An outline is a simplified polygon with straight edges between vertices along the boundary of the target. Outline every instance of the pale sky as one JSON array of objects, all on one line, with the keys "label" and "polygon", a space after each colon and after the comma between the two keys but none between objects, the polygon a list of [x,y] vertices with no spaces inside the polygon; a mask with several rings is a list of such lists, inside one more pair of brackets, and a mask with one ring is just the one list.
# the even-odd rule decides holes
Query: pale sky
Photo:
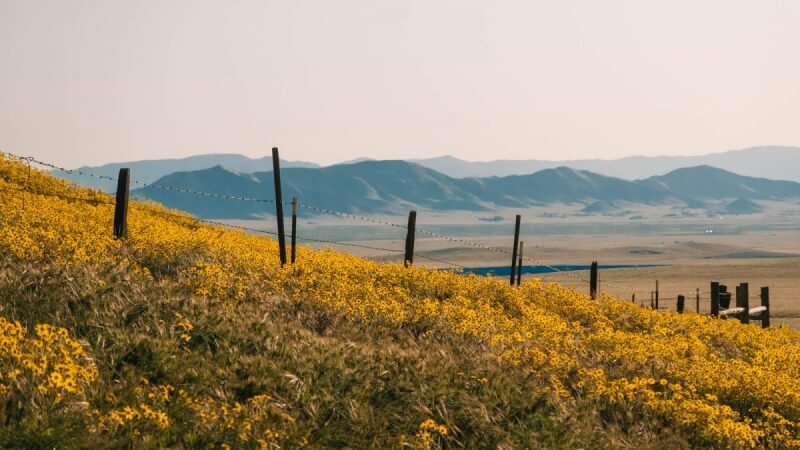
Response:
[{"label": "pale sky", "polygon": [[282,158],[330,163],[362,156],[377,158],[419,158],[450,154],[467,160],[615,158],[629,155],[700,154],[758,145],[800,145],[800,0],[621,0],[475,1],[471,0],[161,1],[0,0],[0,149],[70,166],[209,153],[239,153],[254,157],[268,155],[272,146],[280,146]]}]

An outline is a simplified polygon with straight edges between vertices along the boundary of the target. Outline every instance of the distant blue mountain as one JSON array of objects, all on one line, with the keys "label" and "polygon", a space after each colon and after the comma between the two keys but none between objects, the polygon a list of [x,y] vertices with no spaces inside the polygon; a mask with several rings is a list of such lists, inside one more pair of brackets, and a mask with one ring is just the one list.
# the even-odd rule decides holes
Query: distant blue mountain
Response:
[{"label": "distant blue mountain", "polygon": [[788,180],[800,182],[800,148],[785,146],[762,146],[697,156],[658,156],[654,157],[636,156],[610,160],[596,159],[572,160],[500,160],[485,162],[471,162],[448,156],[426,159],[419,159],[411,161],[456,178],[519,175],[532,173],[545,169],[564,166],[629,180],[641,179],[663,174],[680,168],[706,165],[719,168],[743,175],[778,180]]},{"label": "distant blue mountain", "polygon": [[789,181],[780,181],[737,175],[728,171],[704,165],[695,167],[678,169],[662,176],[656,176],[643,180],[639,184],[649,186],[653,188],[663,188],[675,194],[686,197],[701,199],[735,198],[752,200],[757,199],[765,200],[772,199],[782,199],[796,197],[800,197],[800,184]]},{"label": "distant blue mountain", "polygon": [[[150,183],[162,177],[176,172],[201,170],[220,165],[234,172],[252,172],[272,170],[272,155],[255,159],[236,154],[208,154],[176,159],[147,160],[113,163],[95,167],[82,166],[76,169],[70,175],[54,170],[53,175],[74,181],[84,185],[108,191],[116,189],[115,183],[102,178],[83,175],[78,172],[91,173],[95,175],[116,178],[121,167],[130,168],[134,178],[143,183]],[[280,167],[320,167],[313,163],[304,162],[282,161]]]},{"label": "distant blue mountain", "polygon": [[[677,205],[700,208],[708,201],[733,200],[731,211],[757,210],[751,202],[769,199],[800,199],[800,184],[741,176],[727,171],[705,166],[678,169],[665,175],[630,181],[564,167],[543,170],[529,175],[477,178],[454,178],[410,162],[400,161],[364,161],[321,168],[282,168],[283,196],[287,200],[296,195],[303,202],[339,211],[363,214],[401,214],[415,208],[436,211],[482,211],[502,207],[525,207],[558,203],[588,205],[587,212],[608,210],[618,204]],[[274,198],[272,172],[239,173],[218,165],[207,169],[174,173],[155,180],[157,185],[190,190],[265,199]],[[273,213],[274,205],[264,202],[233,201],[217,199],[150,187],[133,190],[133,196],[154,200],[171,207],[188,211],[202,218],[253,218]]]},{"label": "distant blue mountain", "polygon": [[[720,153],[689,157],[679,156],[646,157],[636,156],[612,160],[595,159],[566,161],[526,160],[501,160],[486,162],[469,162],[450,156],[409,161],[453,178],[469,178],[504,177],[512,175],[527,175],[547,169],[565,167],[628,180],[636,180],[664,174],[677,169],[703,165],[712,166],[743,175],[778,180],[800,181],[800,147],[763,146]],[[177,159],[146,160],[114,163],[96,167],[81,167],[75,170],[115,178],[121,166],[131,168],[135,179],[148,183],[172,173],[206,169],[219,165],[231,171],[249,173],[272,171],[271,156],[253,159],[242,155],[230,154],[209,154]],[[75,181],[85,185],[110,191],[115,188],[113,182],[99,178],[55,171],[54,175]],[[317,164],[305,162],[282,161],[282,168],[298,167],[307,168],[320,168]],[[367,158],[357,158],[337,164],[348,165],[374,160]]]}]

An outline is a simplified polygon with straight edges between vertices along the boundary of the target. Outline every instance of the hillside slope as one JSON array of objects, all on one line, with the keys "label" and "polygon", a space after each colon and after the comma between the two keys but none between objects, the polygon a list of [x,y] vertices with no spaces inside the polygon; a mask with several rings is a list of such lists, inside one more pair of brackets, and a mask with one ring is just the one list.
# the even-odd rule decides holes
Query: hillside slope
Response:
[{"label": "hillside slope", "polygon": [[371,262],[338,252],[300,249],[297,265],[281,268],[273,240],[207,226],[153,204],[131,204],[128,240],[112,239],[113,199],[101,193],[76,189],[15,161],[0,159],[0,403],[0,448],[406,448],[684,448],[689,446],[727,448],[799,448],[800,440],[800,334],[784,328],[764,329],[692,314],[656,312],[603,296],[596,301],[567,289],[533,280],[513,289],[503,280]]}]

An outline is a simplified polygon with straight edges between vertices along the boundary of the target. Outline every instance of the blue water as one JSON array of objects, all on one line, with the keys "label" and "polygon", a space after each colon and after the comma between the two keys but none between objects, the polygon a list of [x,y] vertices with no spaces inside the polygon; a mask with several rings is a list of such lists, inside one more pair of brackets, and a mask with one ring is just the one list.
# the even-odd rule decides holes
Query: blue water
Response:
[{"label": "blue water", "polygon": [[[522,266],[522,274],[541,274],[550,273],[558,271],[590,271],[591,265],[554,265],[552,267],[533,265]],[[469,273],[474,273],[480,275],[486,275],[490,274],[500,276],[510,276],[510,266],[496,266],[494,267],[482,267],[464,268],[463,271]],[[607,264],[609,265],[599,265],[598,270],[609,269],[637,268],[652,267],[657,267],[658,265]]]}]

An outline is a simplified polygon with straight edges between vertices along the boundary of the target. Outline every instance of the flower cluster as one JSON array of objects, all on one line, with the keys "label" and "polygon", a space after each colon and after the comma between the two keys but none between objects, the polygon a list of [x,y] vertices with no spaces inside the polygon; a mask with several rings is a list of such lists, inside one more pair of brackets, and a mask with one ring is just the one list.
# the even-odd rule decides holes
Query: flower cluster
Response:
[{"label": "flower cluster", "polygon": [[143,430],[153,429],[164,430],[170,426],[170,419],[166,411],[173,399],[175,390],[173,386],[162,384],[151,385],[147,379],[141,378],[140,385],[134,389],[136,400],[133,405],[126,405],[116,408],[112,408],[101,414],[98,410],[94,410],[96,425],[93,431],[105,433],[127,430],[139,435]]},{"label": "flower cluster", "polygon": [[434,420],[429,418],[420,423],[419,428],[415,435],[413,444],[414,448],[421,450],[427,450],[435,448],[441,448],[439,440],[446,437],[448,433],[448,429],[443,425],[439,424]]},{"label": "flower cluster", "polygon": [[173,326],[180,340],[185,343],[192,339],[190,334],[194,327],[189,320],[180,313],[175,313],[176,319],[177,319]]},{"label": "flower cluster", "polygon": [[37,324],[32,335],[18,322],[12,322],[0,316],[0,396],[17,394],[26,396],[37,394],[56,404],[67,398],[78,400],[83,398],[86,389],[98,375],[97,369],[85,353],[82,345],[70,337],[65,329],[53,327],[47,324]]},{"label": "flower cluster", "polygon": [[222,401],[211,396],[192,397],[186,391],[180,390],[177,395],[176,405],[195,417],[195,421],[198,432],[206,432],[219,437],[226,441],[223,445],[238,447],[251,443],[262,449],[273,448],[279,445],[283,436],[279,429],[292,424],[294,420],[270,395],[260,394],[252,397],[242,403],[236,402],[230,403]]}]

